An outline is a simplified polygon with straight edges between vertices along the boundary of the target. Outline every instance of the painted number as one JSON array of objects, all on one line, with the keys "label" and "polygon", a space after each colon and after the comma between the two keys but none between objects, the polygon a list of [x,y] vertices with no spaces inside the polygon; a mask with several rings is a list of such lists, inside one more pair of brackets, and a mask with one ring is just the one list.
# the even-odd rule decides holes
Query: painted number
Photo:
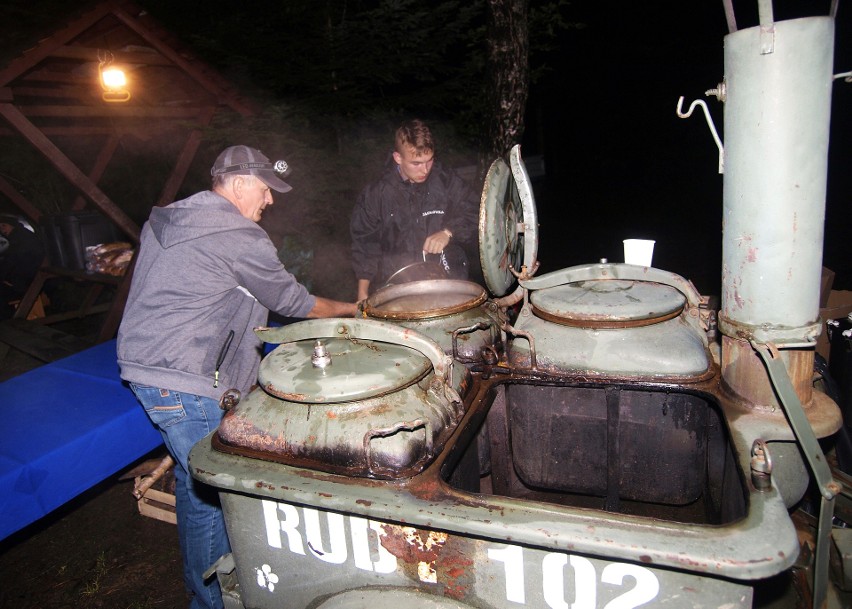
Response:
[{"label": "painted number", "polygon": [[[397,558],[379,542],[387,524],[354,516],[297,507],[289,504],[263,500],[262,505],[268,546],[277,549],[287,548],[292,554],[305,556],[309,554],[328,564],[341,565],[351,561],[357,569],[387,575],[397,570]],[[604,605],[603,609],[634,609],[656,598],[659,593],[659,581],[651,570],[637,565],[621,563],[607,563],[601,570],[599,579],[595,564],[585,557],[560,553],[546,553],[541,562],[542,594],[547,607],[554,609],[597,609],[598,601],[599,585],[628,588]],[[507,545],[501,548],[487,548],[488,559],[503,565],[506,601],[522,605],[527,604],[524,571],[525,551],[521,546]],[[438,574],[435,565],[448,539],[448,534],[434,531],[423,537],[416,528],[398,527],[411,547],[429,557],[418,564],[418,576],[423,583],[438,583]],[[268,565],[263,565],[257,573],[259,585],[273,589],[279,577],[271,572]]]},{"label": "painted number", "polygon": [[[597,605],[597,574],[594,564],[588,559],[580,556],[557,553],[547,553],[542,560],[543,597],[547,606],[553,609],[595,609]],[[624,587],[626,577],[633,580],[634,586],[606,604],[604,609],[633,609],[653,600],[659,594],[659,583],[653,572],[641,566],[621,563],[606,564],[601,573],[600,583]],[[488,558],[504,564],[507,600],[525,605],[524,559],[523,548],[516,546],[507,546],[501,549],[488,549]],[[573,582],[573,599],[571,603],[565,600],[566,576],[571,577]]]}]

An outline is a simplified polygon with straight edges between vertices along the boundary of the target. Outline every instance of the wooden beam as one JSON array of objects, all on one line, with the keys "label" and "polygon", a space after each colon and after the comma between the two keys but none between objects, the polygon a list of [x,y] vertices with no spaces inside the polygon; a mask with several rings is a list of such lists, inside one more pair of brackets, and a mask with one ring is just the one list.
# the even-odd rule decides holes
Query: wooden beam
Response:
[{"label": "wooden beam", "polygon": [[41,42],[34,48],[8,64],[6,68],[0,71],[0,86],[6,85],[14,79],[32,68],[46,58],[57,48],[67,43],[81,34],[95,23],[110,13],[113,7],[106,3],[98,5],[92,10]]},{"label": "wooden beam", "polygon": [[230,94],[218,83],[185,59],[173,49],[158,38],[137,20],[122,9],[116,9],[113,14],[143,38],[154,48],[184,71],[204,88],[216,96],[221,103],[225,103],[244,116],[255,114],[250,105],[239,99],[236,95]]},{"label": "wooden beam", "polygon": [[180,119],[195,118],[204,112],[205,108],[191,107],[178,108],[166,107],[142,107],[117,104],[105,104],[101,106],[72,106],[34,105],[22,105],[19,109],[24,116],[31,117],[87,118],[96,117],[149,118],[171,118]]},{"label": "wooden beam", "polygon": [[[13,86],[11,89],[14,100],[23,97],[71,98],[90,100],[96,99],[100,101],[100,95],[96,96],[92,94],[94,87],[74,86],[31,87]],[[12,101],[12,99],[5,99],[0,101]],[[98,88],[97,93],[101,92]]]},{"label": "wooden beam", "polygon": [[177,162],[162,191],[156,206],[163,206],[173,202],[177,192],[184,180],[187,172],[202,140],[202,128],[207,126],[215,115],[216,107],[211,107],[206,114],[200,118],[200,123],[199,128],[193,129],[187,138]]},{"label": "wooden beam", "polygon": [[115,63],[122,64],[163,65],[174,65],[171,61],[158,52],[126,52],[115,50],[100,49],[74,45],[55,47],[49,54],[53,57],[71,59],[77,59],[85,61],[98,62],[106,55],[112,54],[112,58]]},{"label": "wooden beam", "polygon": [[[104,124],[103,126],[92,126],[88,125],[72,126],[47,126],[41,127],[41,131],[48,136],[67,136],[72,137],[96,135],[96,136],[111,135],[133,135],[143,140],[148,138],[159,129],[152,125],[148,125],[133,127],[125,127],[109,125]],[[6,127],[0,127],[0,137],[18,137],[20,133]],[[174,126],[170,123],[169,127]]]},{"label": "wooden beam", "polygon": [[35,222],[39,222],[42,214],[40,210],[33,205],[29,200],[22,195],[4,178],[0,176],[0,192],[7,197],[29,218]]},{"label": "wooden beam", "polygon": [[93,77],[89,76],[83,76],[71,73],[51,71],[51,70],[42,69],[34,71],[22,76],[20,80],[27,82],[42,82],[90,85],[93,83]]},{"label": "wooden beam", "polygon": [[139,240],[140,228],[104,193],[83,174],[78,167],[15,107],[11,104],[3,103],[0,107],[0,113],[62,173],[69,181],[90,198],[97,207],[104,213],[137,244]]},{"label": "wooden beam", "polygon": [[[92,183],[97,184],[100,180],[120,141],[119,138],[113,135],[108,138],[97,157],[93,166],[88,175]],[[81,210],[85,207],[86,201],[82,196],[78,195],[72,205],[72,210],[76,211]]]}]

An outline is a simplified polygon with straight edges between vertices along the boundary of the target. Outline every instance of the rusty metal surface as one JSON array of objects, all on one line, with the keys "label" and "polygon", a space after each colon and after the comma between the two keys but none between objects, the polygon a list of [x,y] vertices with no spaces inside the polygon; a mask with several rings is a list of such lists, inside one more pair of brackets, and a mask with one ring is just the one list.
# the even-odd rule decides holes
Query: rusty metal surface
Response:
[{"label": "rusty metal surface", "polygon": [[365,315],[372,318],[390,320],[407,320],[430,319],[459,313],[479,306],[487,300],[485,289],[473,282],[459,280],[444,279],[416,281],[386,286],[378,290],[367,299],[363,309]]},{"label": "rusty metal surface", "polygon": [[[464,405],[448,397],[442,390],[441,384],[430,374],[413,384],[385,395],[348,402],[322,403],[285,400],[257,389],[226,413],[217,430],[216,445],[219,450],[252,458],[280,462],[295,463],[320,470],[365,477],[388,478],[407,477],[420,470],[433,459],[443,446],[462,414]],[[456,391],[464,396],[469,385],[467,370],[458,365],[453,381]]]},{"label": "rusty metal surface", "polygon": [[[193,451],[193,475],[225,492],[247,492],[280,501],[297,501],[337,511],[392,521],[403,514],[408,523],[458,534],[579,552],[702,573],[745,579],[766,577],[790,567],[798,551],[798,542],[781,495],[774,489],[760,493],[748,490],[748,514],[725,525],[684,524],[573,507],[532,500],[467,492],[452,488],[443,481],[440,472],[445,463],[458,458],[460,438],[470,438],[469,426],[493,402],[494,386],[507,381],[498,375],[487,381],[475,376],[465,415],[435,461],[421,473],[404,480],[377,484],[354,478],[325,473],[296,466],[262,462],[213,451],[209,440],[199,443]],[[750,447],[755,437],[746,423],[730,435],[741,472],[748,469]],[[695,387],[719,396],[727,426],[735,426],[738,413],[729,400],[720,395],[717,378]],[[753,429],[765,434],[767,428]],[[671,549],[676,538],[677,552]]]}]

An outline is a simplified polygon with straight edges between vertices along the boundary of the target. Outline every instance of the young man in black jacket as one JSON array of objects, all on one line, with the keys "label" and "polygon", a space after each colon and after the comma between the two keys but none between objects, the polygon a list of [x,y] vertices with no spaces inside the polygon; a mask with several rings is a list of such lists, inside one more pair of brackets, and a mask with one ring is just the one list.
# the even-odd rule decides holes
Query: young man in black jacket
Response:
[{"label": "young man in black jacket", "polygon": [[358,284],[358,300],[363,300],[371,291],[381,287],[394,272],[408,265],[423,261],[427,255],[449,254],[453,250],[453,261],[446,266],[466,269],[467,263],[464,250],[475,251],[478,232],[479,199],[471,187],[455,172],[444,168],[434,159],[435,145],[429,128],[422,121],[415,119],[404,123],[396,130],[392,165],[379,180],[367,186],[357,200],[351,220],[352,256],[353,266]]}]

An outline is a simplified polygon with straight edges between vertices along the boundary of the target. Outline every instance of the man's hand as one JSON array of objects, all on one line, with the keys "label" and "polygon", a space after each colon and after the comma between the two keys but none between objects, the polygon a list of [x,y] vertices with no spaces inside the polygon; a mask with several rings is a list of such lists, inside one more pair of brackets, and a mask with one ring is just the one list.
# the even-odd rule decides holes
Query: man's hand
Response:
[{"label": "man's hand", "polygon": [[426,238],[423,245],[423,251],[428,254],[438,254],[442,252],[449,243],[452,237],[452,233],[447,229],[442,229],[442,230],[434,233]]},{"label": "man's hand", "polygon": [[316,296],[315,299],[315,305],[307,315],[306,318],[352,317],[357,316],[358,312],[357,303],[349,303],[332,300]]}]

